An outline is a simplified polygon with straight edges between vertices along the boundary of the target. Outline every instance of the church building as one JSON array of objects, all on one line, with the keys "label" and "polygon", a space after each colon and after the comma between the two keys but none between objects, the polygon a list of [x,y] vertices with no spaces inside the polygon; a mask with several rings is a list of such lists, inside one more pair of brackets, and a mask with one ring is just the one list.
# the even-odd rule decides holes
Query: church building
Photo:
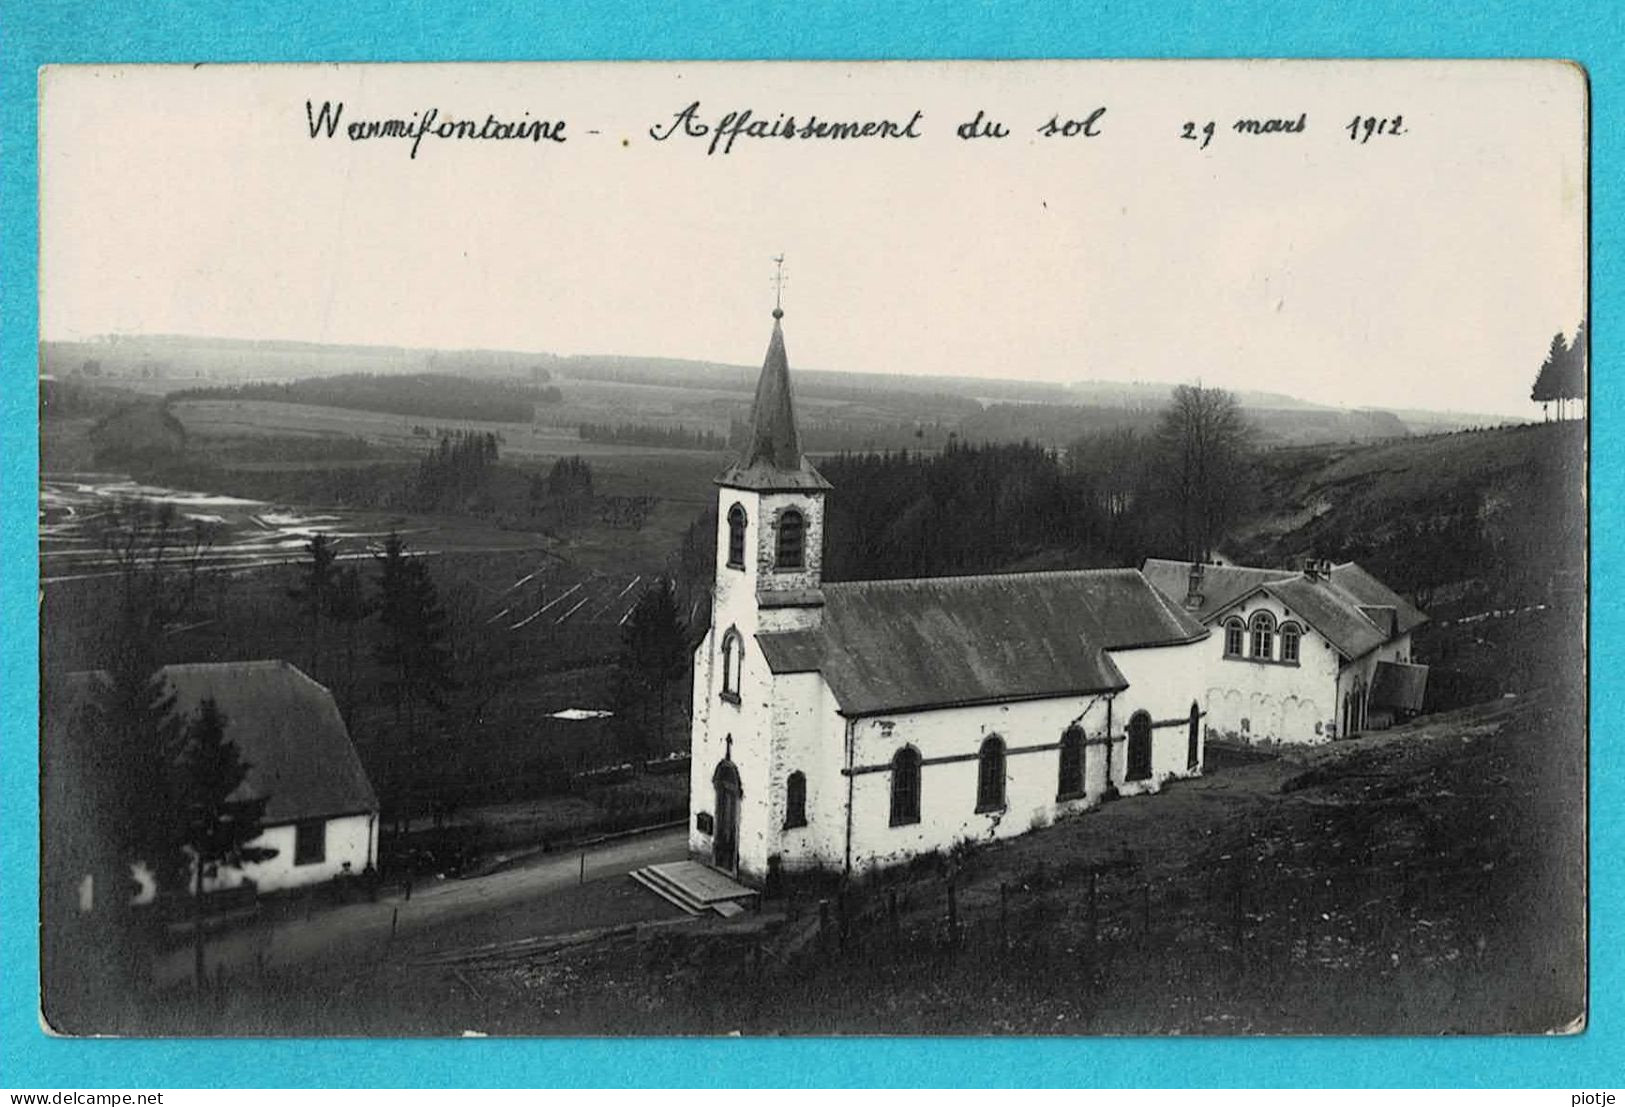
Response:
[{"label": "church building", "polygon": [[754,885],[779,872],[818,870],[855,876],[966,842],[1013,837],[1110,798],[1155,792],[1168,780],[1202,772],[1204,667],[1209,628],[1131,568],[868,582],[825,582],[821,574],[827,499],[838,493],[801,453],[780,311],[775,309],[772,335],[755,395],[750,436],[736,461],[718,477],[717,553],[711,627],[696,649],[693,681],[690,850],[692,857]]}]

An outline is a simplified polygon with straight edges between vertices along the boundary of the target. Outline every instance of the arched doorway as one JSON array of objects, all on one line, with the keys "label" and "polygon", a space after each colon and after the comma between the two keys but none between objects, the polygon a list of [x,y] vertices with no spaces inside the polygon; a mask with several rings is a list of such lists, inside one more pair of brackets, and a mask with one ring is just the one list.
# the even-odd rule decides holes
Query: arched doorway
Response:
[{"label": "arched doorway", "polygon": [[1143,711],[1137,711],[1131,718],[1128,725],[1127,763],[1125,779],[1130,782],[1149,779],[1152,774],[1152,723],[1150,715]]},{"label": "arched doorway", "polygon": [[1201,714],[1198,704],[1193,700],[1190,710],[1188,728],[1188,745],[1187,766],[1189,770],[1196,770],[1200,764],[1200,736]]},{"label": "arched doorway", "polygon": [[738,866],[738,829],[741,789],[737,769],[730,760],[724,759],[717,767],[713,776],[715,795],[715,820],[712,864],[718,868],[736,875]]}]

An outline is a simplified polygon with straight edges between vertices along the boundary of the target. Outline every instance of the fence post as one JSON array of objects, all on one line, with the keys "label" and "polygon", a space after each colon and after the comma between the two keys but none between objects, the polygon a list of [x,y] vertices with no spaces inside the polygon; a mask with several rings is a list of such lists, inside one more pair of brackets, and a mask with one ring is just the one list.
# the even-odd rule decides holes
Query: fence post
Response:
[{"label": "fence post", "polygon": [[1098,869],[1091,868],[1089,872],[1088,913],[1089,938],[1092,946],[1098,945],[1098,912],[1097,891]]},{"label": "fence post", "polygon": [[1007,951],[1009,947],[1008,928],[1008,884],[1002,881],[999,886],[1000,902],[999,922],[1001,950]]},{"label": "fence post", "polygon": [[584,884],[585,876],[585,851],[583,850],[580,855],[580,863],[578,884]]},{"label": "fence post", "polygon": [[1243,904],[1244,878],[1243,861],[1238,858],[1234,865],[1232,920],[1232,940],[1239,965],[1243,955]]}]

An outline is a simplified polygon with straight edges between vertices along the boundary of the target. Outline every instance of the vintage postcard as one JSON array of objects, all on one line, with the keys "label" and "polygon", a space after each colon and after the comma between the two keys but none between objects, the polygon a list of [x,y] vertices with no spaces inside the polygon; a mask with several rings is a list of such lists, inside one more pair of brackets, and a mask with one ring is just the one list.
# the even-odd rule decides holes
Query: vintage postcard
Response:
[{"label": "vintage postcard", "polygon": [[1388,1035],[1576,1033],[1586,1027],[1588,96],[1584,71],[1563,61],[1070,62],[47,67],[40,75],[41,1015],[59,1035]]}]

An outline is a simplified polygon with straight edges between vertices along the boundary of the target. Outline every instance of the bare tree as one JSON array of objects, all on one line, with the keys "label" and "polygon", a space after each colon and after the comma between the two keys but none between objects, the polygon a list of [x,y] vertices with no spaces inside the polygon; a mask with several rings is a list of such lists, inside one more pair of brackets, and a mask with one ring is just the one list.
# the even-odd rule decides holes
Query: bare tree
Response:
[{"label": "bare tree", "polygon": [[1209,560],[1244,504],[1246,460],[1251,451],[1251,432],[1232,393],[1199,385],[1178,385],[1157,427],[1158,483],[1173,517],[1182,556],[1194,560]]}]

